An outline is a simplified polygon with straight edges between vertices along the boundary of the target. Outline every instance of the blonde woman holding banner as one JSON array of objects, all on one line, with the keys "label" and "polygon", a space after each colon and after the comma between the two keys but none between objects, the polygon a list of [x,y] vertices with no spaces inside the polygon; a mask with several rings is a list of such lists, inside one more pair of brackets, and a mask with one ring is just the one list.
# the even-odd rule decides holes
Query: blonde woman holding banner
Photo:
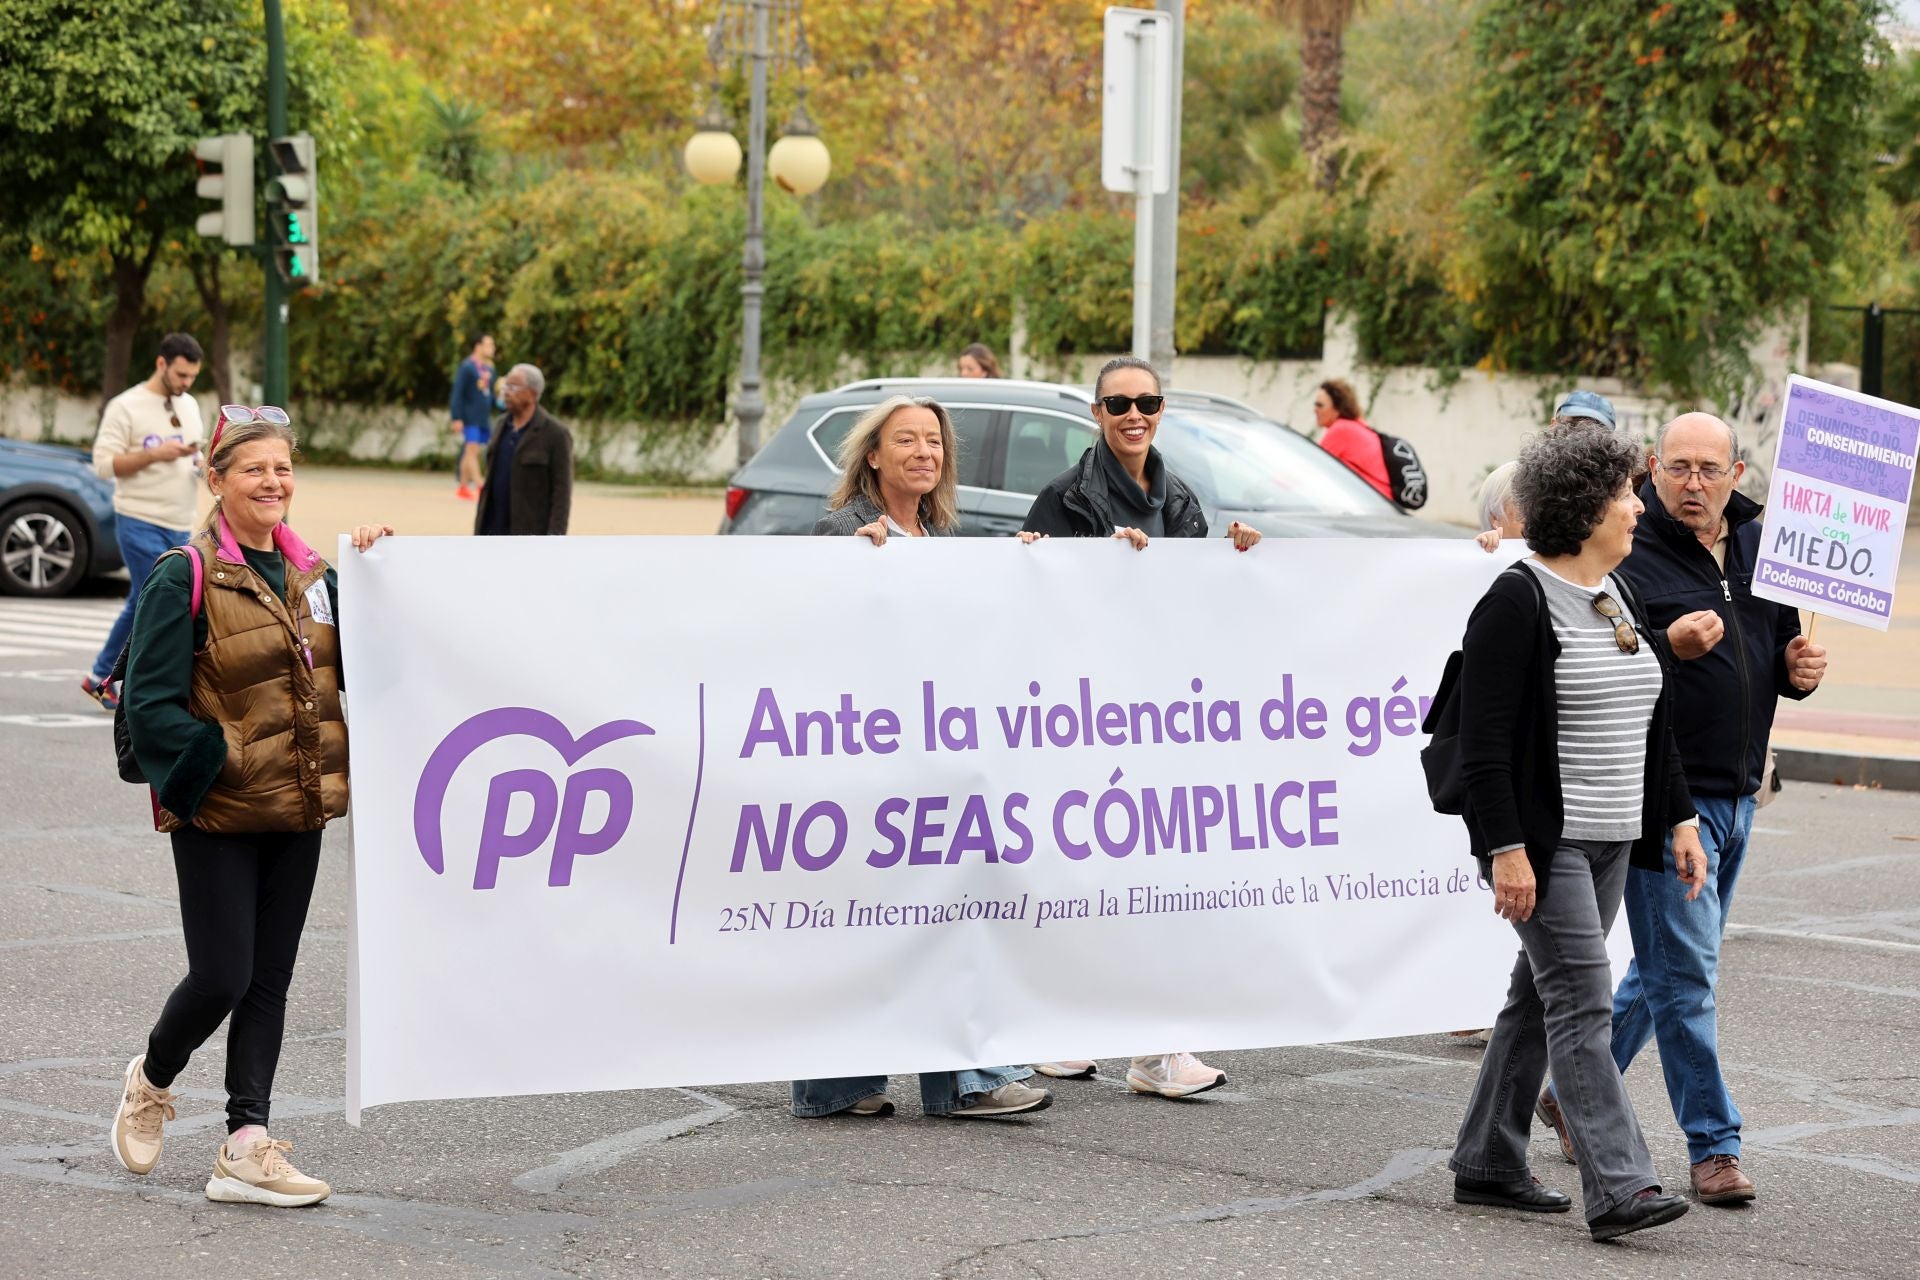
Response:
[{"label": "blonde woman holding banner", "polygon": [[[948,413],[935,400],[902,396],[889,397],[862,416],[841,446],[842,477],[830,500],[830,512],[813,527],[815,536],[863,536],[880,548],[890,540],[951,535],[957,527],[956,440]],[[957,1118],[1000,1118],[1044,1109],[1052,1103],[1052,1093],[1020,1083],[1034,1074],[1027,1067],[1002,1066],[920,1073],[920,1087],[924,1114]],[[791,1109],[798,1118],[818,1118],[835,1115],[876,1118],[893,1115],[895,1105],[885,1097],[886,1076],[793,1081]]]}]

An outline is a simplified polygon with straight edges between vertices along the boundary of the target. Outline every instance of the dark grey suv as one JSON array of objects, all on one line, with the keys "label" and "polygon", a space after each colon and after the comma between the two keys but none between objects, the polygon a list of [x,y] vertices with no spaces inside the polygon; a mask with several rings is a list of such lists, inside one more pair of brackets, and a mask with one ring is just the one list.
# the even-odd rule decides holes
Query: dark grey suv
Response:
[{"label": "dark grey suv", "polygon": [[[722,534],[809,534],[839,474],[834,456],[862,412],[893,394],[933,397],[950,412],[957,438],[961,534],[999,537],[1018,531],[1038,490],[1077,462],[1096,437],[1090,389],[1024,380],[954,379],[869,379],[805,398],[782,428],[729,482]],[[1406,515],[1340,462],[1290,429],[1234,401],[1172,388],[1155,442],[1174,471],[1192,486],[1205,506],[1210,527],[1224,532],[1230,520],[1240,519],[1271,536],[1445,537],[1464,531]]]}]

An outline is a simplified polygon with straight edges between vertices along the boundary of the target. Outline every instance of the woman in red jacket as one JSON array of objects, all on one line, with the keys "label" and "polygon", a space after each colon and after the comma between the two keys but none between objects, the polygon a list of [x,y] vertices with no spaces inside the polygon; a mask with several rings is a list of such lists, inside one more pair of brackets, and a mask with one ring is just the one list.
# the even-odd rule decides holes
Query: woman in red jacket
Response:
[{"label": "woman in red jacket", "polygon": [[1324,431],[1319,443],[1324,450],[1345,463],[1387,498],[1392,499],[1392,490],[1386,467],[1381,437],[1362,418],[1358,399],[1352,387],[1344,380],[1330,379],[1319,384],[1314,393],[1313,410],[1317,424]]}]

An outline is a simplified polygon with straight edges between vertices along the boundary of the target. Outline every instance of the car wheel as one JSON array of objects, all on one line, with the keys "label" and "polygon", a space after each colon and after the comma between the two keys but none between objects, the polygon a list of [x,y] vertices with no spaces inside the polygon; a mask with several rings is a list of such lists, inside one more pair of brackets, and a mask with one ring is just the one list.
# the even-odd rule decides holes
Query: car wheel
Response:
[{"label": "car wheel", "polygon": [[68,594],[85,578],[90,562],[89,537],[84,527],[68,508],[52,500],[28,499],[0,511],[0,593],[23,596],[54,597]]}]

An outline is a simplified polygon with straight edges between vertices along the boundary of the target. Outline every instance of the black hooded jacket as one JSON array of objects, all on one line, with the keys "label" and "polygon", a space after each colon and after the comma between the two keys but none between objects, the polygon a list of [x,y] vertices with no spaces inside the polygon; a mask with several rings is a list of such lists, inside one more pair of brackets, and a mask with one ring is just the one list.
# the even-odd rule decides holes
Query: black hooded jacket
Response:
[{"label": "black hooded jacket", "polygon": [[[1105,450],[1104,442],[1096,441],[1075,465],[1051,481],[1036,495],[1022,530],[1057,537],[1106,537],[1114,534],[1116,504],[1105,469],[1099,465],[1095,452]],[[1161,512],[1167,538],[1205,538],[1209,533],[1203,506],[1181,477],[1167,469],[1167,495]]]},{"label": "black hooded jacket", "polygon": [[1709,549],[1666,510],[1650,478],[1639,492],[1646,509],[1634,531],[1634,550],[1615,572],[1630,582],[1644,603],[1650,626],[1662,632],[1683,615],[1709,608],[1719,614],[1726,631],[1721,641],[1703,657],[1673,662],[1674,730],[1690,791],[1703,796],[1734,798],[1755,794],[1760,786],[1777,697],[1804,698],[1808,692],[1794,688],[1787,679],[1785,648],[1801,632],[1796,609],[1753,596],[1751,588],[1760,539],[1762,507],[1736,491],[1725,510],[1729,536],[1724,576]]}]

